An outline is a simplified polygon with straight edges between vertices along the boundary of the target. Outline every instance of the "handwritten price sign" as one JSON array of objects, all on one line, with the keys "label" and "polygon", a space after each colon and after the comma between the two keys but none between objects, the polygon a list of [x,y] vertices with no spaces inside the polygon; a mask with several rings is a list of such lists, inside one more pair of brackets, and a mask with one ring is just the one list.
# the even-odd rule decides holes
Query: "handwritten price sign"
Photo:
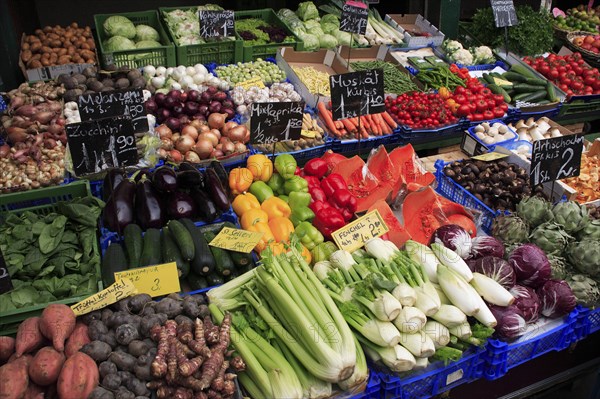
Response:
[{"label": "handwritten price sign", "polygon": [[117,281],[107,288],[95,294],[76,304],[71,306],[71,308],[74,312],[76,316],[78,316],[89,313],[95,310],[101,309],[133,294],[136,292],[136,288],[132,282],[126,278],[124,278],[119,281]]},{"label": "handwritten price sign", "polygon": [[349,252],[352,252],[362,247],[366,241],[380,236],[388,232],[389,230],[378,210],[374,210],[357,219],[353,222],[335,231],[332,235],[333,238],[338,247]]},{"label": "handwritten price sign", "polygon": [[244,230],[224,227],[221,231],[208,245],[227,250],[245,253],[250,253],[260,240],[264,233],[260,232],[252,232]]},{"label": "handwritten price sign", "polygon": [[178,270],[175,262],[165,264],[133,269],[115,273],[115,280],[118,281],[122,279],[129,279],[140,293],[146,293],[153,297],[161,296],[180,291],[179,276]]}]

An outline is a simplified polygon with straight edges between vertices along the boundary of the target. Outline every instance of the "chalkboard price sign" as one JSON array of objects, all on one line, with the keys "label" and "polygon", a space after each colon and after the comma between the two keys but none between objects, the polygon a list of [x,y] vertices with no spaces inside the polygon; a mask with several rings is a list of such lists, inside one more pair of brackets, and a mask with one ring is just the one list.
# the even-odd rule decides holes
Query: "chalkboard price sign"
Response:
[{"label": "chalkboard price sign", "polygon": [[332,104],[333,120],[352,118],[362,115],[380,113],[385,111],[383,80],[383,69],[374,69],[370,70],[334,75],[330,76],[330,88]]},{"label": "chalkboard price sign", "polygon": [[133,125],[134,133],[141,133],[149,131],[148,121],[144,103],[145,103],[142,89],[127,89],[125,90],[117,90],[109,92],[105,92],[86,94],[79,96],[77,100],[80,116],[82,121],[90,121],[105,118],[126,115],[130,117]]},{"label": "chalkboard price sign", "polygon": [[346,32],[364,35],[366,31],[368,16],[368,7],[363,3],[352,1],[344,3],[340,20],[340,30]]},{"label": "chalkboard price sign", "polygon": [[278,141],[291,140],[298,140],[301,136],[304,102],[270,102],[268,103],[253,103],[251,107],[251,130],[250,135],[252,143],[261,144],[271,144]]},{"label": "chalkboard price sign", "polygon": [[235,36],[235,32],[234,28],[235,24],[234,19],[234,12],[230,10],[215,11],[209,10],[200,10],[199,14],[200,36],[204,38],[227,37],[231,37]]},{"label": "chalkboard price sign", "polygon": [[12,282],[11,280],[5,260],[1,251],[0,252],[0,294],[2,294],[12,290],[13,288]]},{"label": "chalkboard price sign", "polygon": [[513,0],[490,0],[491,6],[493,11],[496,27],[505,27],[517,25],[518,21],[516,13],[513,2]]},{"label": "chalkboard price sign", "polygon": [[533,144],[533,149],[531,161],[530,180],[533,186],[547,182],[553,181],[575,176],[579,176],[580,172],[581,158],[584,142],[584,136],[581,134],[576,134],[536,141]]},{"label": "chalkboard price sign", "polygon": [[101,172],[103,170],[113,167],[133,166],[139,162],[132,122],[128,116],[121,115],[113,117],[71,124],[66,125],[67,141],[72,160],[74,171],[77,176]]}]

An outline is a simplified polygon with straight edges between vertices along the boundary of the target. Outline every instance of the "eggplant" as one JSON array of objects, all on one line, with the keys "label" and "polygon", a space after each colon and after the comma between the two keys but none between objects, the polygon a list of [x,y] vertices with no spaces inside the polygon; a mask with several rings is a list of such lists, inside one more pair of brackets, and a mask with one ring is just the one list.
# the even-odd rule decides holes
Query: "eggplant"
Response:
[{"label": "eggplant", "polygon": [[117,187],[122,181],[126,179],[125,172],[121,169],[115,168],[111,168],[107,170],[107,171],[103,181],[102,192],[103,196],[103,200],[106,202]]},{"label": "eggplant", "polygon": [[214,170],[221,183],[221,184],[224,189],[224,191],[229,199],[231,195],[229,188],[229,179],[227,171],[224,168],[220,161],[212,160],[208,169]]},{"label": "eggplant", "polygon": [[175,171],[170,167],[166,166],[162,166],[155,170],[152,176],[152,183],[154,187],[158,192],[163,193],[174,193],[177,189],[177,177]]},{"label": "eggplant", "polygon": [[116,188],[106,203],[103,213],[104,221],[105,225],[112,231],[114,231],[121,235],[126,226],[133,223],[135,214],[134,211],[134,200],[136,189],[136,184],[129,179],[124,179]]},{"label": "eggplant", "polygon": [[205,186],[208,192],[209,196],[215,204],[217,208],[223,211],[229,210],[231,205],[225,190],[218,176],[216,171],[212,168],[207,168],[206,173],[206,177]]},{"label": "eggplant", "polygon": [[212,222],[220,216],[221,212],[217,208],[215,204],[202,189],[197,188],[190,190],[190,194],[193,199],[197,209],[198,215],[200,219],[206,222]]},{"label": "eggplant", "polygon": [[204,188],[204,182],[205,178],[203,174],[196,169],[194,170],[186,170],[177,172],[177,182],[178,188],[189,189],[200,188]]},{"label": "eggplant", "polygon": [[150,228],[161,229],[166,222],[166,213],[161,199],[153,187],[151,182],[147,178],[143,178],[136,183],[135,208],[137,222],[144,231]]},{"label": "eggplant", "polygon": [[183,161],[185,162],[181,162],[178,166],[178,169],[180,172],[185,171],[198,171],[197,167],[192,164],[189,162]]},{"label": "eggplant", "polygon": [[167,212],[168,216],[173,219],[190,218],[194,218],[197,213],[196,209],[197,209],[196,205],[194,201],[190,195],[182,191],[176,191],[170,195],[168,199]]},{"label": "eggplant", "polygon": [[132,177],[137,184],[140,181],[145,177],[148,179],[150,179],[152,175],[151,171],[147,168],[142,168],[135,172],[133,176]]}]

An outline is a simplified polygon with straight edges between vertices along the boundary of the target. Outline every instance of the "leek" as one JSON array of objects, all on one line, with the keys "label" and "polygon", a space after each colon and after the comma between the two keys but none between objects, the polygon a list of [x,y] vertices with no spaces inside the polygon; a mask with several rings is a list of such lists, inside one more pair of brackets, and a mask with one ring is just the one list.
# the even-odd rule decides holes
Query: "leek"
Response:
[{"label": "leek", "polygon": [[433,340],[422,330],[415,333],[400,333],[400,341],[399,343],[403,346],[416,357],[429,357],[435,353],[435,346]]},{"label": "leek", "polygon": [[508,306],[512,304],[515,299],[510,292],[492,278],[480,273],[473,273],[473,279],[470,283],[480,295],[484,299],[489,303],[500,306]]},{"label": "leek", "polygon": [[438,267],[437,272],[439,284],[446,295],[452,303],[468,316],[474,316],[479,310],[481,305],[479,294],[461,277],[446,266],[441,263]]},{"label": "leek", "polygon": [[[431,246],[433,252],[440,262],[454,271],[463,278],[467,282],[471,282],[473,275],[470,269],[463,259],[454,251],[446,248],[443,244],[432,243]],[[438,279],[439,281],[439,274]]]},{"label": "leek", "polygon": [[392,322],[400,332],[409,333],[414,333],[422,329],[426,322],[427,318],[425,314],[419,309],[415,307],[404,307],[400,312],[397,318]]},{"label": "leek", "polygon": [[453,305],[442,304],[439,309],[431,318],[439,322],[445,326],[449,328],[455,327],[467,322],[467,316],[457,307]]},{"label": "leek", "polygon": [[447,346],[450,341],[450,333],[447,327],[440,323],[434,320],[430,320],[423,326],[423,331],[431,338],[434,343],[436,350],[441,347]]},{"label": "leek", "polygon": [[405,247],[410,258],[416,263],[421,264],[431,282],[437,283],[437,275],[436,273],[439,262],[437,258],[431,249],[425,245],[412,240],[410,240],[405,243]]}]

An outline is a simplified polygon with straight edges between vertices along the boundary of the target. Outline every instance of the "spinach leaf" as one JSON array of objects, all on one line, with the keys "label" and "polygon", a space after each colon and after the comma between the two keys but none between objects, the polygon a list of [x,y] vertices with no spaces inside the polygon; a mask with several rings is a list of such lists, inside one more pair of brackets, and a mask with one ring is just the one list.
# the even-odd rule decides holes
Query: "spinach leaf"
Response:
[{"label": "spinach leaf", "polygon": [[61,242],[64,231],[65,225],[67,221],[66,217],[62,215],[57,215],[51,224],[45,226],[42,231],[38,239],[39,246],[40,250],[43,254],[48,254],[54,250]]},{"label": "spinach leaf", "polygon": [[72,200],[71,202],[62,202],[58,204],[58,211],[62,214],[82,225],[96,228],[98,221],[98,219],[105,204],[103,201],[95,197],[85,197]]},{"label": "spinach leaf", "polygon": [[5,312],[17,309],[17,308],[12,301],[10,292],[3,294],[0,295],[0,312]]},{"label": "spinach leaf", "polygon": [[28,267],[27,268],[35,274],[40,271],[42,267],[45,263],[48,257],[42,253],[39,248],[33,247],[27,254],[23,262],[23,265]]},{"label": "spinach leaf", "polygon": [[36,301],[38,293],[35,287],[29,286],[25,286],[14,290],[13,289],[10,293],[11,300],[14,305],[18,308],[26,306],[30,306],[36,304]]},{"label": "spinach leaf", "polygon": [[12,236],[17,240],[29,242],[33,240],[33,235],[31,225],[19,225],[12,228]]}]

